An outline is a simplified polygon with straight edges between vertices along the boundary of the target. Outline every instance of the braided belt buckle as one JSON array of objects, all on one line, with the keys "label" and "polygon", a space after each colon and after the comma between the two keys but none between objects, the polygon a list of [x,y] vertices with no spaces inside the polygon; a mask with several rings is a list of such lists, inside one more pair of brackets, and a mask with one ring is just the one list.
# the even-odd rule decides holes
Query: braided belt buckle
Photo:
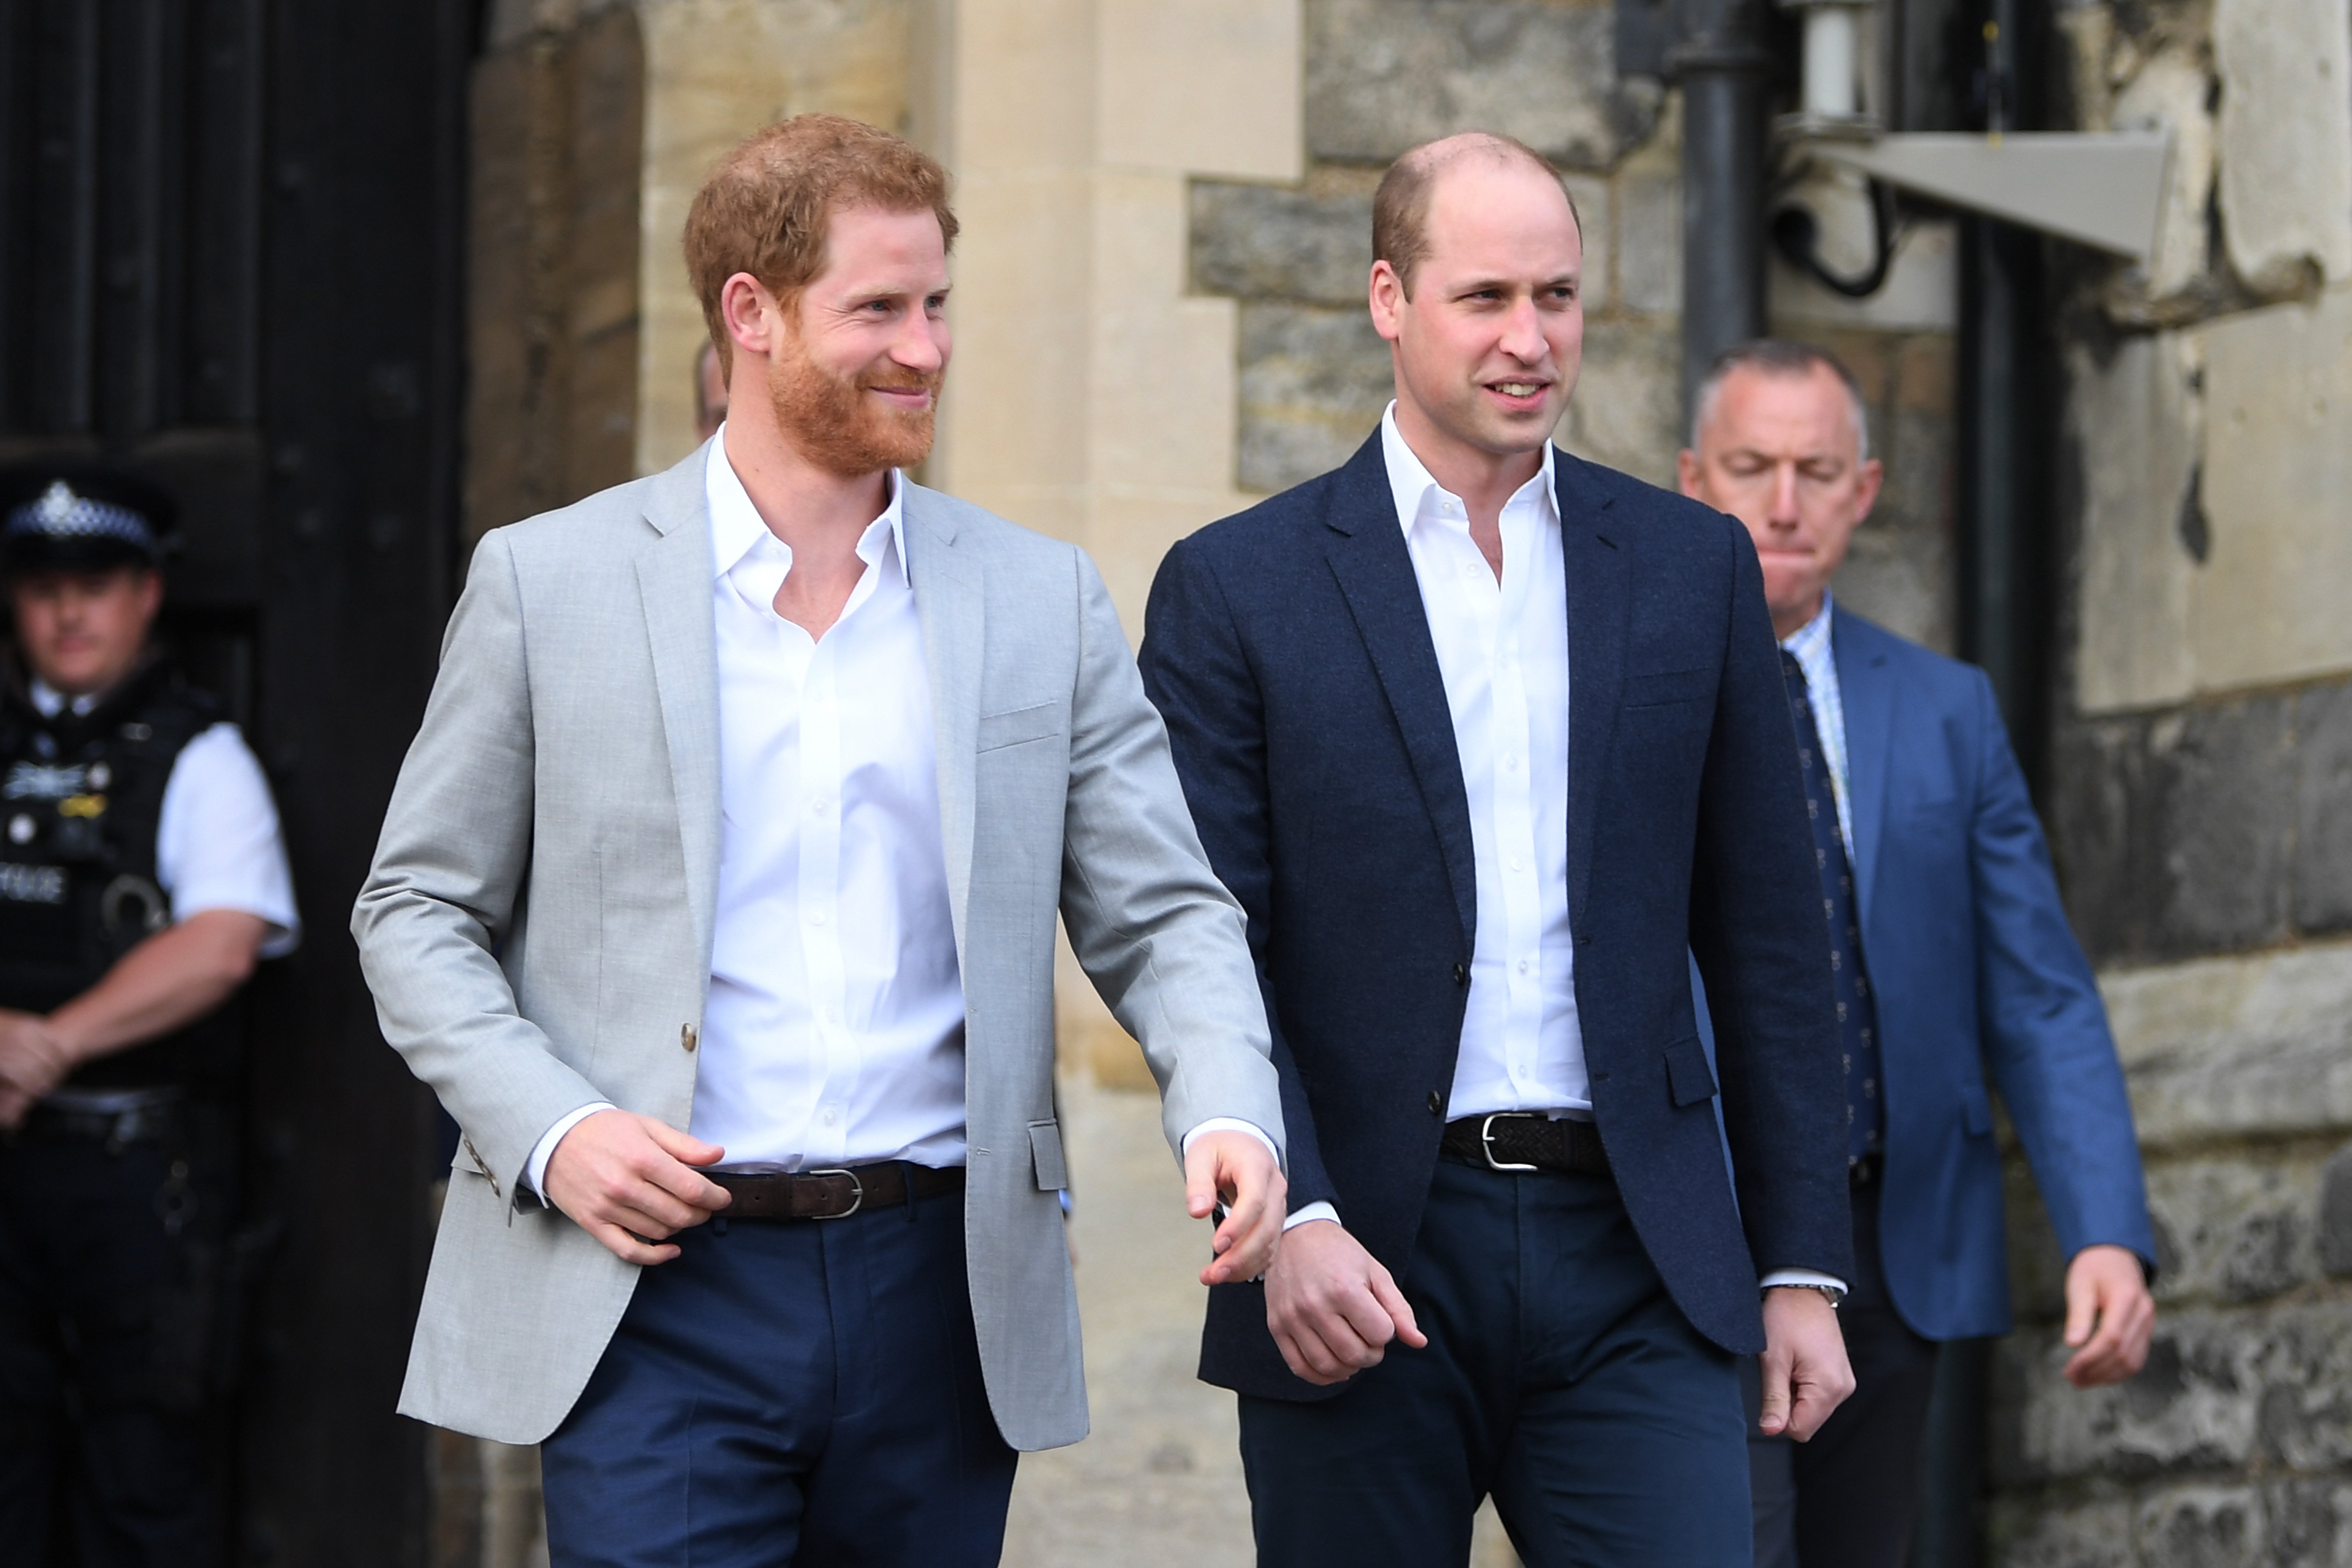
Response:
[{"label": "braided belt buckle", "polygon": [[816,1177],[837,1175],[848,1178],[854,1190],[850,1206],[837,1213],[823,1214],[811,1214],[805,1216],[813,1220],[824,1221],[845,1218],[858,1212],[862,1205],[865,1194],[862,1181],[854,1170],[844,1168],[832,1168],[807,1172],[807,1175]]},{"label": "braided belt buckle", "polygon": [[1481,1121],[1480,1131],[1481,1150],[1488,1168],[1500,1172],[1533,1172],[1540,1169],[1537,1164],[1499,1161],[1493,1150],[1493,1124],[1500,1119],[1534,1120],[1527,1112],[1496,1112],[1488,1114]]}]

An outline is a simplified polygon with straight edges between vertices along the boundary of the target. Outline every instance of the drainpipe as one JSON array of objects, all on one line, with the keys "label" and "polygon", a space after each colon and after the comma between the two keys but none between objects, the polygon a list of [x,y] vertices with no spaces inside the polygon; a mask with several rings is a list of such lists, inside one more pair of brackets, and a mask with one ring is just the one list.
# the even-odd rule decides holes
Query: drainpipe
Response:
[{"label": "drainpipe", "polygon": [[1773,62],[1762,43],[1762,0],[1685,0],[1681,41],[1668,52],[1668,65],[1683,89],[1684,287],[1681,382],[1686,417],[1697,381],[1718,352],[1765,332],[1765,195],[1769,146],[1767,90]]}]

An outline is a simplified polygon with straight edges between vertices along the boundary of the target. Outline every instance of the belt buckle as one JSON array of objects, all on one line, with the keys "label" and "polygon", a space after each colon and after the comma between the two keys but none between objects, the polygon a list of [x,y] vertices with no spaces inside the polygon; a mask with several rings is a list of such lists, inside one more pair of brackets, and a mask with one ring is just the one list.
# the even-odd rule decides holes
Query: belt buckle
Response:
[{"label": "belt buckle", "polygon": [[807,1216],[813,1220],[828,1221],[849,1217],[860,1211],[865,1194],[862,1181],[854,1170],[844,1168],[829,1168],[804,1173],[812,1176],[840,1175],[847,1177],[851,1182],[853,1188],[853,1202],[848,1208],[837,1214],[814,1214]]},{"label": "belt buckle", "polygon": [[1481,1123],[1480,1136],[1481,1151],[1488,1168],[1499,1172],[1535,1172],[1540,1168],[1533,1163],[1509,1163],[1497,1161],[1492,1148],[1492,1125],[1495,1121],[1507,1116],[1516,1119],[1529,1119],[1527,1112],[1494,1112],[1484,1117]]}]

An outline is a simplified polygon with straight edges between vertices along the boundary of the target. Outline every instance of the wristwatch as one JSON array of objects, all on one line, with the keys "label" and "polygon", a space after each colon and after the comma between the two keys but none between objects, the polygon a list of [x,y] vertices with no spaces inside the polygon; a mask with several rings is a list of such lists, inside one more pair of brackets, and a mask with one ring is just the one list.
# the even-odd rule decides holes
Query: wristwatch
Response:
[{"label": "wristwatch", "polygon": [[1814,1291],[1825,1297],[1833,1310],[1841,1307],[1846,1292],[1828,1284],[1805,1281],[1785,1281],[1766,1288],[1770,1289],[1790,1289]]}]

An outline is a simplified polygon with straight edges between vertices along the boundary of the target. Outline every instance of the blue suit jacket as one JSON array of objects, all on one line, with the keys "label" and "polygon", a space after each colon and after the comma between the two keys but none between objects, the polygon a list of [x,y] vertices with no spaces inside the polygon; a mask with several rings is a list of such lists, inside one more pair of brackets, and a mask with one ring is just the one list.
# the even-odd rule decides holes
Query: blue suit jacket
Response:
[{"label": "blue suit jacket", "polygon": [[1909,642],[1840,607],[1832,619],[1832,647],[1844,712],[1863,953],[1876,994],[1887,1121],[1880,1233],[1889,1289],[1902,1315],[1921,1335],[1937,1340],[2006,1332],[2011,1323],[2000,1167],[1985,1081],[1988,1069],[2015,1123],[2066,1257],[2093,1243],[2126,1246],[2153,1268],[2154,1245],[2125,1082],[2092,973],[2065,918],[2042,834],[1985,674]]},{"label": "blue suit jacket", "polygon": [[[1851,1268],[1838,1048],[1811,850],[1790,719],[1752,545],[1738,524],[1689,501],[1561,453],[1554,455],[1566,555],[1571,670],[1568,870],[1577,994],[1599,1128],[1634,1226],[1675,1300],[1697,1329],[1727,1350],[1761,1350],[1758,1267]],[[1282,1084],[1293,1207],[1328,1199],[1354,1235],[1401,1279],[1409,1276],[1461,1038],[1476,905],[1471,823],[1440,667],[1375,435],[1346,467],[1196,533],[1171,551],[1154,583],[1141,660],[1147,689],[1167,720],[1180,774],[1213,867],[1247,910]],[[1249,1393],[1299,1399],[1328,1395],[1289,1374],[1267,1331],[1262,1287],[1213,1290],[1201,1375]],[[1739,1172],[1735,1204],[1687,976],[1686,942],[1716,995],[1723,1121]]]}]

